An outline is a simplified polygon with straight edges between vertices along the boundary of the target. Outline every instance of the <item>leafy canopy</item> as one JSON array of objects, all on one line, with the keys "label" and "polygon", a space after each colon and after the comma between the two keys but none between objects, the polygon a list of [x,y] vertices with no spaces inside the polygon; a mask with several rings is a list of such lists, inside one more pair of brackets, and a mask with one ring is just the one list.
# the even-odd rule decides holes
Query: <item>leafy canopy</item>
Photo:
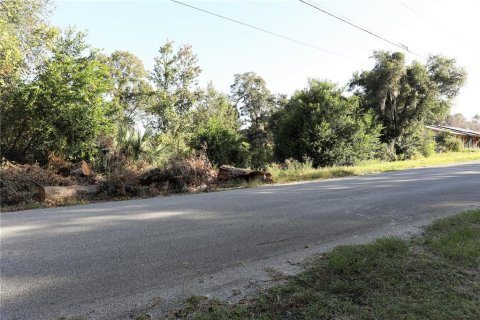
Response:
[{"label": "leafy canopy", "polygon": [[106,63],[109,68],[111,77],[113,81],[113,89],[111,93],[112,103],[111,115],[117,123],[126,123],[133,127],[136,122],[140,122],[140,118],[143,113],[150,108],[153,102],[153,89],[148,80],[146,72],[142,61],[132,53],[125,51],[116,51],[106,58]]},{"label": "leafy canopy", "polygon": [[350,83],[350,89],[356,93],[361,99],[361,105],[364,110],[372,110],[383,126],[382,135],[382,142],[395,144],[398,153],[411,153],[408,149],[415,146],[403,142],[412,140],[410,135],[418,135],[418,130],[423,130],[424,124],[431,124],[443,121],[449,113],[453,98],[457,95],[466,79],[466,73],[464,69],[457,66],[455,60],[440,56],[430,56],[425,65],[415,61],[407,66],[404,54],[397,52],[375,51],[373,57],[376,63],[372,70],[356,73]]},{"label": "leafy canopy", "polygon": [[276,160],[284,160],[291,157],[302,162],[306,157],[313,159],[313,166],[351,165],[363,160],[371,158],[378,147],[379,126],[373,124],[373,115],[370,113],[362,114],[357,97],[345,97],[337,86],[331,82],[315,80],[310,80],[308,87],[295,93],[285,107],[279,111],[275,116],[277,123],[274,131]]},{"label": "leafy canopy", "polygon": [[107,66],[98,59],[98,52],[90,48],[85,42],[85,33],[68,30],[56,40],[49,59],[39,66],[36,77],[31,81],[20,85],[1,101],[2,120],[1,124],[2,142],[2,152],[8,159],[20,161],[46,161],[48,152],[53,152],[66,158],[71,159],[82,157],[86,157],[94,152],[98,135],[111,129],[111,124],[105,114],[107,106],[103,96],[111,90],[111,82]]},{"label": "leafy canopy", "polygon": [[46,0],[2,0],[0,3],[0,87],[20,77],[26,77],[43,61],[50,46],[55,38],[59,34],[57,28],[50,26],[47,22],[47,18],[50,6],[50,1]]},{"label": "leafy canopy", "polygon": [[234,82],[231,86],[231,97],[241,116],[244,128],[243,132],[251,146],[252,152],[252,167],[261,167],[273,160],[273,138],[268,126],[272,114],[276,108],[276,103],[274,95],[269,91],[263,78],[252,72],[234,75]]}]

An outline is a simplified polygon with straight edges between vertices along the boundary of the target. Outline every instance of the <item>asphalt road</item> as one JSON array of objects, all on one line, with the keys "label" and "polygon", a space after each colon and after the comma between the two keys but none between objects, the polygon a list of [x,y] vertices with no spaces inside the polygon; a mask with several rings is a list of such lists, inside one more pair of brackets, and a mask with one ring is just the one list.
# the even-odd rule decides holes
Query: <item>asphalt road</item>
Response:
[{"label": "asphalt road", "polygon": [[480,162],[460,165],[412,170],[365,176],[192,195],[166,197],[7,213],[1,213],[1,319],[57,319],[61,316],[84,316],[88,319],[124,319],[143,310],[151,312],[173,305],[175,301],[192,294],[228,295],[232,288],[240,288],[232,295],[248,290],[247,282],[264,277],[265,266],[285,266],[287,259],[301,259],[307,255],[346,240],[360,241],[380,235],[395,234],[436,217],[465,209],[480,208]]}]

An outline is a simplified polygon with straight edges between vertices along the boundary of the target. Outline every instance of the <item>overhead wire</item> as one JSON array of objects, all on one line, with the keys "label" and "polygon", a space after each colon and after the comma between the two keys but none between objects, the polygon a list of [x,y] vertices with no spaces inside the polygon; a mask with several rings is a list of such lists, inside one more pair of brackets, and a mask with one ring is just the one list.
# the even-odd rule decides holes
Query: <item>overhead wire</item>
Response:
[{"label": "overhead wire", "polygon": [[289,41],[329,54],[353,61],[358,63],[367,64],[367,62],[351,57],[341,54],[341,53],[322,48],[300,40],[274,32],[269,30],[246,23],[238,20],[221,15],[217,13],[206,10],[183,2],[176,0],[170,0],[173,2],[202,12],[213,16],[251,28]]},{"label": "overhead wire", "polygon": [[478,50],[478,48],[472,44],[464,40],[455,34],[449,31],[443,27],[419,12],[412,7],[408,5],[404,2],[400,0],[397,0],[402,6],[410,11],[436,28],[449,36],[462,43],[470,47]]},{"label": "overhead wire", "polygon": [[316,4],[308,1],[303,0],[299,0],[300,2],[313,8],[325,14],[343,22],[370,35],[390,44],[399,48],[414,55],[423,59],[427,59],[425,57],[409,49],[406,45],[392,41],[381,35],[376,32],[371,31],[353,22],[349,19],[344,18],[327,10],[322,8]]}]

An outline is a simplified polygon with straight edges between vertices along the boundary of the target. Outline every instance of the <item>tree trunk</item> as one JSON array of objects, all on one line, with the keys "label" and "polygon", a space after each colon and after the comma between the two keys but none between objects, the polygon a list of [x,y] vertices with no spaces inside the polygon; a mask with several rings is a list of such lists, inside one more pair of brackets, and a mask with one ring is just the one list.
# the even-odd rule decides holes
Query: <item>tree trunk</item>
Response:
[{"label": "tree trunk", "polygon": [[56,173],[66,177],[73,175],[74,176],[87,177],[91,175],[91,170],[88,164],[88,163],[83,160],[80,162],[75,164],[71,167],[66,167],[60,168]]},{"label": "tree trunk", "polygon": [[44,202],[57,202],[69,199],[79,198],[86,195],[91,195],[96,193],[100,190],[98,185],[89,185],[81,186],[75,185],[73,186],[38,186],[38,197],[39,201]]},{"label": "tree trunk", "polygon": [[229,166],[221,166],[217,175],[217,179],[220,181],[226,181],[232,179],[242,179],[246,181],[258,180],[265,182],[272,183],[273,181],[269,172],[260,171],[248,169],[231,167]]}]

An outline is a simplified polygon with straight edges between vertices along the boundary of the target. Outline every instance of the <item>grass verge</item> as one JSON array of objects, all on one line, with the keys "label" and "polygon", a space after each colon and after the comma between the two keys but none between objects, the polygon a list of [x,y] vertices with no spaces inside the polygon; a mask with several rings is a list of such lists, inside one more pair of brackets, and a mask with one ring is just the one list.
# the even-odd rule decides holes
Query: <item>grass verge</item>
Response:
[{"label": "grass verge", "polygon": [[196,319],[200,320],[215,319],[398,319],[480,319],[480,210],[463,213],[437,221],[427,228],[422,236],[407,241],[396,238],[383,238],[366,245],[341,246],[322,256],[315,258],[304,272],[289,278],[286,283],[270,289],[251,300],[236,304],[227,304],[198,297],[192,297],[187,303],[187,307],[168,316],[167,319]]},{"label": "grass verge", "polygon": [[301,164],[297,163],[282,170],[276,165],[271,166],[267,169],[272,174],[273,178],[276,183],[284,183],[311,180],[350,176],[360,175],[410,169],[421,167],[476,161],[480,161],[480,150],[468,150],[461,152],[455,152],[435,154],[427,158],[421,158],[409,160],[391,162],[383,161],[370,161],[362,163],[356,166],[342,166],[328,167],[316,169],[308,164]]}]

